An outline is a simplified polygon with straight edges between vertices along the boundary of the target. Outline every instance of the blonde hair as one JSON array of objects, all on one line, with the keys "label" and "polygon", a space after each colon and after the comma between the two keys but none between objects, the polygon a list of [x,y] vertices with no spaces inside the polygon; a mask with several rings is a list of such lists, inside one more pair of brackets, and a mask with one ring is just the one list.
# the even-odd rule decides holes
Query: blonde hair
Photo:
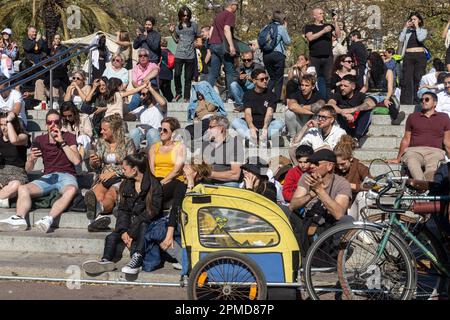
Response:
[{"label": "blonde hair", "polygon": [[347,135],[343,135],[335,147],[334,150],[336,157],[340,157],[345,160],[351,159],[353,156],[353,150],[355,149],[357,145],[355,140],[351,136]]},{"label": "blonde hair", "polygon": [[112,55],[112,60],[113,60],[118,57],[120,57],[122,61],[122,63],[125,63],[125,59],[123,54],[119,52],[115,53]]},{"label": "blonde hair", "polygon": [[110,115],[104,118],[103,117],[102,123],[109,123],[116,143],[118,147],[125,147],[125,139],[124,124],[123,120],[120,115],[116,113],[117,114]]}]

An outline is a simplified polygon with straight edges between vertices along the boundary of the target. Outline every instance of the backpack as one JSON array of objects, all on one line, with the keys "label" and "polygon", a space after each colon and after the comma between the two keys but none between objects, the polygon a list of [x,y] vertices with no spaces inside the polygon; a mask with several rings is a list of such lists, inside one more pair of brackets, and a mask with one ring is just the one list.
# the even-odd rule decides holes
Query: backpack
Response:
[{"label": "backpack", "polygon": [[278,24],[271,22],[262,29],[258,35],[258,37],[257,41],[260,48],[263,53],[269,53],[273,51],[277,45],[278,29]]},{"label": "backpack", "polygon": [[174,68],[175,64],[175,57],[173,53],[169,50],[167,50],[167,66],[171,71]]}]

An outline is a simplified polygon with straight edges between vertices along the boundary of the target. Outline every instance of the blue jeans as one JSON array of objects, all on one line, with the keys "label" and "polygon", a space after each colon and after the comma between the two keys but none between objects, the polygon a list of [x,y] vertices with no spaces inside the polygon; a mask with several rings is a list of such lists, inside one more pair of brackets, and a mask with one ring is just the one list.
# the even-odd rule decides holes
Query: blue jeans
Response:
[{"label": "blue jeans", "polygon": [[220,74],[221,65],[224,64],[225,73],[226,77],[227,89],[230,90],[233,80],[234,68],[234,58],[227,54],[225,54],[224,49],[222,44],[210,44],[211,56],[211,65],[209,69],[209,73],[208,82],[214,87],[218,78]]},{"label": "blue jeans", "polygon": [[243,97],[245,92],[254,88],[254,86],[253,86],[250,88],[241,86],[237,81],[233,81],[231,84],[230,88],[231,96],[233,99],[236,105],[236,106],[241,107],[243,106]]},{"label": "blue jeans", "polygon": [[60,194],[64,188],[70,185],[75,186],[78,190],[78,183],[76,177],[71,174],[67,173],[52,173],[43,176],[31,182],[33,184],[40,188],[42,192],[42,196],[48,195],[52,191],[57,189]]},{"label": "blue jeans", "polygon": [[134,110],[138,108],[141,104],[140,93],[137,93],[133,95],[129,104],[128,105],[128,110],[129,112]]},{"label": "blue jeans", "polygon": [[[149,147],[156,142],[160,141],[160,137],[159,132],[157,129],[151,128],[145,133],[145,137],[147,141],[147,146]],[[135,128],[131,130],[129,135],[130,137],[133,141],[137,150],[138,148],[139,150],[141,141],[144,137],[144,134],[140,128]]]},{"label": "blue jeans", "polygon": [[[235,118],[232,122],[232,128],[236,130],[241,137],[246,139],[250,139],[250,131],[247,122],[242,118]],[[270,122],[268,129],[268,138],[271,139],[273,135],[278,134],[280,134],[284,126],[284,124],[281,120],[275,119]]]}]

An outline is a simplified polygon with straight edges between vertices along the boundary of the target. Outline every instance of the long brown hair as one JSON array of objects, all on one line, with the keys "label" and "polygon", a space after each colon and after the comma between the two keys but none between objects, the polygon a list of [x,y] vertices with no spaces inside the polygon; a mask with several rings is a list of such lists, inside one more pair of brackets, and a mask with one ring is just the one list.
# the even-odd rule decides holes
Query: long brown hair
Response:
[{"label": "long brown hair", "polygon": [[353,150],[357,147],[356,142],[351,136],[347,135],[343,135],[335,147],[334,150],[336,157],[340,157],[345,160],[349,160],[349,159],[353,158]]}]

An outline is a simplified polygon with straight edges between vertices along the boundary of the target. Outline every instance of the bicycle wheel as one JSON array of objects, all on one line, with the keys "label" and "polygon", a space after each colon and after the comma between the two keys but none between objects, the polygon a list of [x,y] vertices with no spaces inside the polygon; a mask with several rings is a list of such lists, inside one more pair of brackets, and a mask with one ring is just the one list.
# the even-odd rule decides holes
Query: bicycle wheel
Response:
[{"label": "bicycle wheel", "polygon": [[188,283],[188,298],[192,300],[262,300],[266,299],[267,293],[267,285],[264,275],[255,262],[243,254],[231,251],[220,251],[208,255],[199,261],[195,266],[191,272]]},{"label": "bicycle wheel", "polygon": [[393,299],[406,300],[411,298],[415,287],[415,272],[413,259],[405,243],[393,233],[388,240],[383,253],[378,259],[376,253],[384,232],[382,228],[375,225],[368,225],[359,223],[334,226],[322,234],[313,244],[307,254],[305,266],[305,279],[307,292],[312,299],[319,300],[334,299],[338,300],[351,299],[363,299],[376,300]]},{"label": "bicycle wheel", "polygon": [[[445,285],[446,278],[435,266],[430,258],[410,239],[404,239],[409,246],[410,250],[415,258],[417,271],[417,288],[415,294],[415,298],[420,300],[439,299],[441,295],[447,296]],[[447,262],[447,254],[439,241],[428,227],[417,219],[406,215],[401,214],[397,216],[400,221],[405,224],[418,240],[442,263]],[[369,216],[367,220],[376,223],[389,221],[389,213],[378,213],[373,215]]]}]

